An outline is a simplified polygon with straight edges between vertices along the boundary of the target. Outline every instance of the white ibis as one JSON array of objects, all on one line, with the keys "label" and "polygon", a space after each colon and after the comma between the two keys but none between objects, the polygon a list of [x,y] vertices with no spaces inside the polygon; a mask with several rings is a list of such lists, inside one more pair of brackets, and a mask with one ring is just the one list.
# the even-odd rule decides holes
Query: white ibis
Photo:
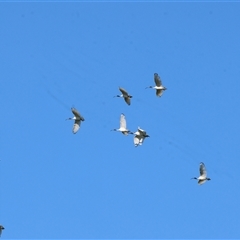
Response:
[{"label": "white ibis", "polygon": [[117,131],[122,132],[122,134],[126,135],[130,134],[134,134],[132,132],[127,129],[126,120],[125,115],[122,113],[120,117],[120,128],[118,129],[114,129],[111,131]]},{"label": "white ibis", "polygon": [[138,129],[134,134],[134,143],[135,147],[136,147],[143,144],[143,142],[146,137],[150,137],[146,132],[146,131],[138,127]]},{"label": "white ibis", "polygon": [[162,85],[162,82],[159,75],[156,73],[154,73],[154,79],[156,86],[150,86],[145,88],[152,88],[156,89],[156,96],[161,97],[164,91],[168,89]]},{"label": "white ibis", "polygon": [[200,185],[204,183],[208,180],[212,180],[211,179],[207,177],[207,173],[206,168],[203,162],[201,162],[200,165],[200,170],[199,168],[200,172],[200,176],[197,178],[198,177],[191,178],[194,179],[198,180],[198,184]]},{"label": "white ibis", "polygon": [[80,114],[77,110],[76,108],[71,108],[72,112],[74,115],[74,117],[66,119],[67,120],[75,120],[72,131],[75,135],[76,134],[80,127],[81,121],[84,121],[85,120]]},{"label": "white ibis", "polygon": [[128,92],[124,89],[120,87],[119,86],[119,90],[120,90],[122,94],[121,95],[117,95],[113,97],[120,97],[124,98],[125,102],[129,105],[131,104],[130,98],[131,100],[132,96],[128,94]]}]

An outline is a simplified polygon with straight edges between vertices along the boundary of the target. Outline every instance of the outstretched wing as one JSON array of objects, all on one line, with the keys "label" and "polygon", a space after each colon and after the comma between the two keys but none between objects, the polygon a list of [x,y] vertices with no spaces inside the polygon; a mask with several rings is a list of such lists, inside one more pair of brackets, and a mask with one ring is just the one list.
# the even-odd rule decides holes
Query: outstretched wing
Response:
[{"label": "outstretched wing", "polygon": [[142,145],[144,141],[145,137],[141,137],[140,142],[139,146],[140,145]]},{"label": "outstretched wing", "polygon": [[145,136],[146,135],[146,131],[138,127],[138,131],[141,135]]},{"label": "outstretched wing", "polygon": [[72,112],[76,118],[82,121],[86,120],[81,116],[81,115],[76,108],[71,108]]},{"label": "outstretched wing", "polygon": [[131,104],[130,99],[129,97],[124,97],[125,102],[129,105]]},{"label": "outstretched wing", "polygon": [[120,128],[122,128],[126,129],[126,122],[125,115],[123,114],[121,114],[120,119]]},{"label": "outstretched wing", "polygon": [[0,227],[0,236],[1,238],[2,230],[5,229],[1,224]]},{"label": "outstretched wing", "polygon": [[72,131],[73,131],[73,132],[75,135],[78,131],[79,130],[81,121],[79,120],[75,120]]},{"label": "outstretched wing", "polygon": [[123,96],[128,96],[128,94],[126,90],[120,87],[119,86],[119,90],[122,92]]},{"label": "outstretched wing", "polygon": [[77,109],[73,108],[71,108],[72,112],[75,116],[76,118],[80,118],[80,114]]},{"label": "outstretched wing", "polygon": [[204,163],[201,162],[200,165],[200,170],[199,168],[200,172],[200,176],[206,178],[207,174],[206,168],[204,164]]},{"label": "outstretched wing", "polygon": [[201,185],[207,181],[206,179],[199,179],[198,182],[199,185]]},{"label": "outstretched wing", "polygon": [[163,89],[157,89],[156,91],[156,95],[159,97],[161,97],[164,91]]},{"label": "outstretched wing", "polygon": [[139,145],[141,141],[141,137],[137,135],[135,135],[134,138],[134,145],[137,146]]},{"label": "outstretched wing", "polygon": [[156,73],[154,73],[154,79],[156,86],[160,87],[162,84],[161,80],[158,74]]}]

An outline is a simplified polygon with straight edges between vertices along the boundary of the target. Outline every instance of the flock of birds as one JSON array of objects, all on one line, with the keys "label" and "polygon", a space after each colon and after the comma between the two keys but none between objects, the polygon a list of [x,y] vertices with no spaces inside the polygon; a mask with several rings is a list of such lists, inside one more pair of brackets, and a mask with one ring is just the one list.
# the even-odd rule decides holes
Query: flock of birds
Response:
[{"label": "flock of birds", "polygon": [[[136,147],[143,144],[143,142],[146,137],[151,137],[146,133],[147,132],[139,127],[138,127],[137,131],[134,133],[127,129],[126,116],[122,113],[120,117],[120,126],[118,129],[114,129],[111,131],[118,131],[125,135],[132,134],[134,135],[134,143],[135,147]],[[77,133],[80,127],[81,123],[81,121],[84,121],[84,119],[76,108],[71,108],[72,112],[74,115],[74,117],[66,119],[67,120],[74,120],[74,124],[72,130],[75,135]],[[162,81],[157,73],[154,73],[154,80],[156,85],[147,87],[145,88],[151,88],[156,89],[156,95],[157,97],[161,97],[163,93],[167,88],[162,85]],[[117,97],[124,98],[125,102],[129,105],[131,104],[131,100],[132,96],[128,94],[128,92],[124,89],[120,87],[119,88],[120,92],[123,94],[114,96],[115,97]]]},{"label": "flock of birds", "polygon": [[[133,139],[135,147],[136,147],[143,144],[145,138],[150,137],[145,130],[144,130],[139,127],[138,128],[136,132],[132,132],[127,129],[126,116],[122,113],[120,117],[120,126],[118,129],[114,129],[111,131],[116,131],[120,132],[125,135],[132,134],[134,135],[134,139]],[[80,127],[81,123],[81,122],[85,120],[84,118],[79,112],[76,108],[71,108],[72,112],[75,116],[71,118],[67,118],[66,120],[74,120],[74,123],[72,131],[75,135],[78,131]],[[151,88],[156,89],[156,95],[157,97],[161,97],[163,93],[167,88],[162,85],[162,81],[157,73],[154,73],[154,80],[156,85],[147,87],[145,88]],[[199,171],[200,171],[200,175],[199,177],[195,177],[191,178],[194,179],[198,180],[198,184],[200,185],[211,179],[207,177],[207,173],[206,168],[203,162],[202,163],[201,161]],[[120,92],[123,94],[114,96],[124,98],[125,102],[129,105],[131,104],[131,100],[132,96],[128,94],[128,92],[124,89],[120,87],[119,88]],[[4,228],[1,224],[0,226],[0,237],[2,232]]]},{"label": "flock of birds", "polygon": [[[133,140],[135,147],[136,147],[143,144],[145,138],[150,137],[145,130],[144,130],[139,127],[138,128],[136,132],[132,132],[127,129],[126,116],[122,113],[120,117],[120,126],[117,130],[116,128],[111,131],[116,131],[120,132],[125,135],[131,134],[135,135]],[[74,134],[76,134],[80,127],[81,121],[84,121],[84,119],[81,115],[76,108],[71,108],[72,112],[74,115],[74,117],[66,119],[67,120],[75,120],[72,130]],[[151,88],[156,89],[156,95],[157,97],[161,97],[163,93],[167,88],[163,86],[160,77],[157,73],[154,73],[154,76],[155,86],[150,86],[145,88]],[[200,175],[201,176],[192,178],[198,180],[198,184],[200,185],[211,179],[207,177],[207,173],[205,165],[201,161],[199,172],[200,170]],[[131,100],[132,96],[128,94],[128,92],[124,89],[120,87],[119,88],[122,94],[113,97],[117,97],[124,98],[125,102],[129,105],[131,104]]]}]

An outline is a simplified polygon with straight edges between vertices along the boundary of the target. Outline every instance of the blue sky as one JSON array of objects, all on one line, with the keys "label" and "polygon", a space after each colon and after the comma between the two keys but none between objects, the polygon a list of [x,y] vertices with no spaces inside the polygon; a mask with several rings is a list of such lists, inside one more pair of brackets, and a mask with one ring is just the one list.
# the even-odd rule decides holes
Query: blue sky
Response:
[{"label": "blue sky", "polygon": [[[5,228],[1,237],[7,239],[54,238],[83,239],[144,238],[239,238],[240,196],[240,150],[239,146],[240,138],[240,97],[240,36],[239,3],[155,2],[150,3],[90,2],[28,3],[2,3],[0,5],[0,47],[1,51],[0,66],[1,77],[0,98],[1,103],[0,174],[0,222]],[[133,135],[127,136],[109,130],[119,127],[120,113],[126,114],[127,126],[131,131],[136,131],[138,126],[146,130],[150,136],[141,147],[134,148]],[[77,135],[72,134],[73,122],[64,120],[72,115],[71,109],[74,105],[85,118]],[[155,83],[152,76],[155,72],[159,73],[166,90],[161,98],[155,97],[155,90],[144,88]],[[199,162],[204,162],[211,180],[201,186],[189,178],[199,175]],[[119,93],[118,86],[125,88],[133,96],[131,107],[122,99],[112,97]]]}]

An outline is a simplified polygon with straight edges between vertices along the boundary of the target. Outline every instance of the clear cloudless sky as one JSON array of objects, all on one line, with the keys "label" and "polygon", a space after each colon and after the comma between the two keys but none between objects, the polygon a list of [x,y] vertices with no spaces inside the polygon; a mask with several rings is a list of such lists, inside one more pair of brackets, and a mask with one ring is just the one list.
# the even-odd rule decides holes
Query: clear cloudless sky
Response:
[{"label": "clear cloudless sky", "polygon": [[[151,238],[240,238],[239,220],[240,216],[240,123],[240,17],[240,3],[228,2],[46,2],[1,2],[0,7],[0,79],[1,125],[0,135],[0,222],[5,228],[2,233],[2,239],[61,238],[76,239]],[[142,146],[134,147],[132,135],[127,136],[110,130],[119,127],[120,113],[125,113],[128,128],[135,132],[138,126],[146,130],[149,135]],[[64,120],[73,116],[71,109],[74,105],[85,119],[76,135],[72,133],[73,121]],[[161,98],[156,97],[154,89],[144,89],[154,83],[153,76],[155,72],[159,74],[163,84],[167,89]],[[190,178],[199,176],[199,162],[204,162],[211,180],[200,186]],[[122,98],[112,98],[119,93],[119,86],[124,88],[133,96],[131,106],[127,105]]]}]

